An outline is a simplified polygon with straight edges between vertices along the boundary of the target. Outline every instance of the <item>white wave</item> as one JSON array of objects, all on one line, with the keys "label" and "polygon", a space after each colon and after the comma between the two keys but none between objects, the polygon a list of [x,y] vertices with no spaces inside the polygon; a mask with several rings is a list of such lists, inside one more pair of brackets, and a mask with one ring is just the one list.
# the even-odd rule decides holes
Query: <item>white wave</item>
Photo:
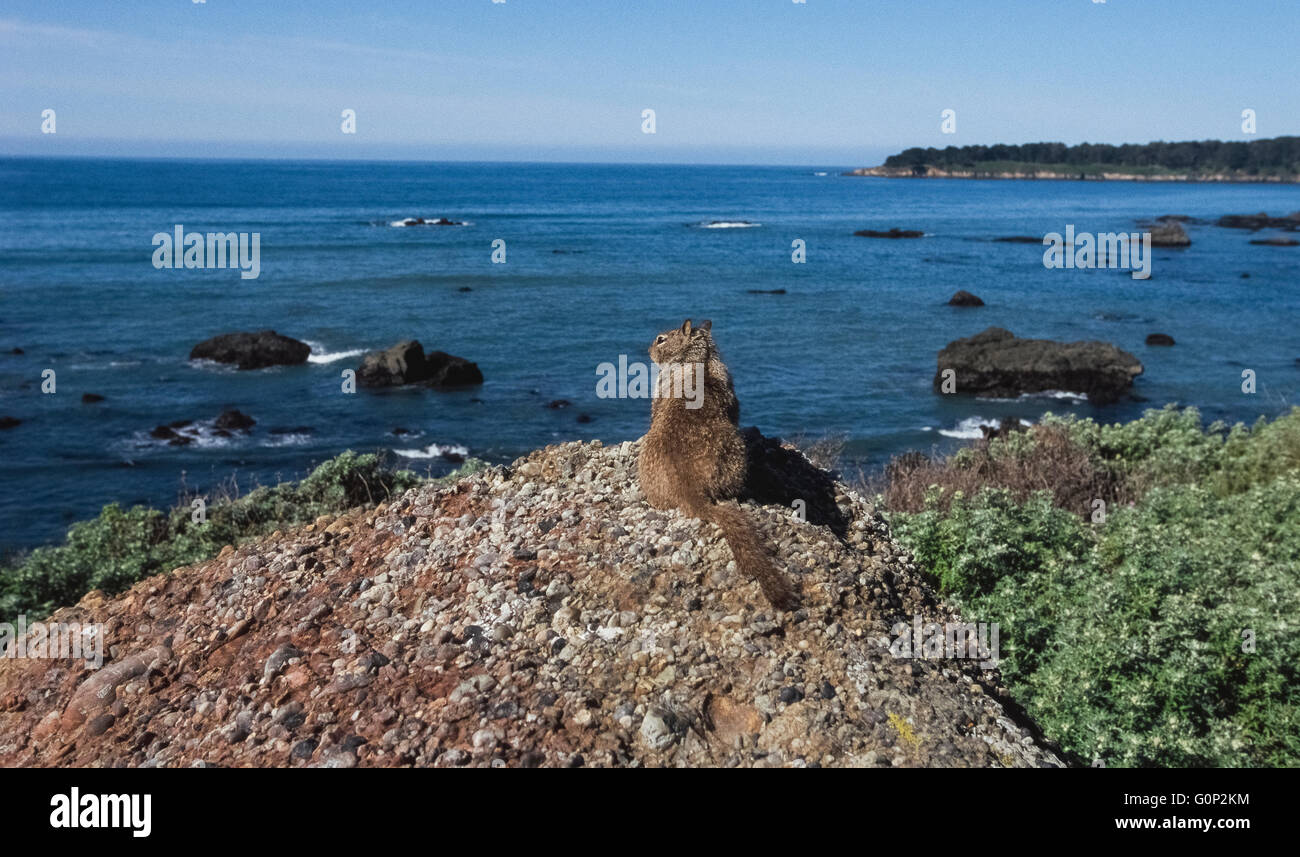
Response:
[{"label": "white wave", "polygon": [[304,432],[280,432],[282,433],[271,434],[260,442],[259,446],[272,448],[276,447],[295,446],[307,444],[311,441],[311,434]]},{"label": "white wave", "polygon": [[68,368],[78,371],[93,371],[102,370],[108,368],[115,368],[132,367],[142,365],[143,361],[139,360],[111,360],[103,363],[84,363],[72,364]]},{"label": "white wave", "polygon": [[[997,428],[1001,424],[1001,419],[989,419],[976,416],[963,419],[953,429],[940,429],[939,434],[948,437],[962,439],[978,439],[984,436],[981,427]],[[1020,423],[1024,426],[1033,425],[1030,421],[1020,419]]]},{"label": "white wave", "polygon": [[230,446],[234,440],[247,434],[243,432],[229,432],[227,436],[218,435],[210,420],[205,422],[193,422],[188,425],[174,429],[177,435],[188,442],[172,444],[173,438],[153,438],[149,431],[139,431],[134,433],[133,440],[135,448],[191,448],[210,449]]},{"label": "white wave", "polygon": [[463,457],[468,456],[468,449],[464,446],[453,444],[442,445],[434,443],[422,449],[394,449],[394,453],[403,457],[415,459],[429,459],[446,457],[448,454]]},{"label": "white wave", "polygon": [[205,358],[187,359],[188,365],[194,368],[222,373],[233,374],[239,371],[237,365],[233,363],[223,363]]},{"label": "white wave", "polygon": [[822,171],[817,171],[812,174],[815,176],[823,177],[828,175],[828,172]]},{"label": "white wave", "polygon": [[[389,222],[389,226],[394,227],[435,226],[468,226],[473,224],[467,221],[453,221],[449,218],[423,218],[424,222],[419,222],[421,218],[412,217]],[[450,221],[444,223],[442,220]]]},{"label": "white wave", "polygon": [[1087,401],[1087,394],[1069,391],[1053,390],[1048,390],[1035,393],[1027,393],[1021,395],[1020,399],[1039,398],[1049,398],[1061,400],[1080,401]]},{"label": "white wave", "polygon": [[746,228],[761,227],[761,223],[745,221],[710,221],[696,224],[697,228],[714,229],[739,228]]},{"label": "white wave", "polygon": [[975,397],[977,401],[994,402],[1012,402],[1036,399],[1046,398],[1076,402],[1082,402],[1087,400],[1086,394],[1067,391],[1049,390],[1032,393],[1025,393],[1013,398],[979,396]]},{"label": "white wave", "polygon": [[311,341],[306,342],[312,350],[307,359],[309,363],[325,364],[366,354],[366,349],[353,349],[336,352],[327,352],[321,344]]}]

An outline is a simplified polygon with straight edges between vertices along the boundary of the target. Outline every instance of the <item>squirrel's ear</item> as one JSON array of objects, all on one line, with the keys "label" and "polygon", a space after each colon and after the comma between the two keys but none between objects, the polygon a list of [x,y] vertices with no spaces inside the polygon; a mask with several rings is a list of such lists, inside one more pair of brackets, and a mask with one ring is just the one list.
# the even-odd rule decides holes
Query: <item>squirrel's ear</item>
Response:
[{"label": "squirrel's ear", "polygon": [[712,323],[711,320],[704,320],[699,325],[698,329],[704,331],[710,331]]},{"label": "squirrel's ear", "polygon": [[692,326],[690,319],[686,319],[680,329],[680,332],[684,335],[689,336],[691,332]]}]

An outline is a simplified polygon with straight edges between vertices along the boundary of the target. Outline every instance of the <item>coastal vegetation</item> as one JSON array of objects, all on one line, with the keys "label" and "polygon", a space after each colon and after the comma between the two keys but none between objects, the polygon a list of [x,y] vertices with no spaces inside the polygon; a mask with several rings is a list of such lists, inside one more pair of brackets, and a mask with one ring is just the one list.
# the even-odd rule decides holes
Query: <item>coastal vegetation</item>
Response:
[{"label": "coastal vegetation", "polygon": [[1279,137],[1247,141],[1194,141],[1115,145],[1086,143],[1071,146],[1061,143],[998,144],[990,146],[976,145],[938,149],[911,148],[886,159],[885,166],[908,166],[923,164],[944,167],[967,167],[979,164],[1005,165],[1016,164],[1061,165],[1071,169],[1119,167],[1155,171],[1227,171],[1300,173],[1300,137]]},{"label": "coastal vegetation", "polygon": [[1252,426],[1202,425],[1198,411],[1170,406],[1128,424],[1102,425],[1089,420],[1048,416],[1032,429],[981,442],[942,459],[913,455],[897,459],[875,487],[895,534],[969,620],[1000,623],[1002,675],[1012,695],[1075,763],[1113,766],[1296,766],[1300,761],[1300,644],[1293,618],[1300,614],[1300,410]]},{"label": "coastal vegetation", "polygon": [[[321,464],[300,481],[261,486],[241,496],[219,498],[204,507],[203,520],[196,520],[189,496],[168,511],[142,506],[123,508],[116,504],[105,506],[96,518],[72,524],[62,544],[38,548],[0,568],[0,621],[11,621],[20,614],[43,618],[54,609],[76,603],[85,593],[98,588],[110,596],[149,576],[216,556],[226,544],[234,545],[271,532],[311,522],[320,516],[385,501],[424,481],[414,471],[389,468],[380,454],[347,451]],[[470,458],[455,472],[441,479],[449,481],[482,468],[483,463]]]},{"label": "coastal vegetation", "polygon": [[1300,176],[1300,137],[1291,136],[1245,141],[1191,141],[1117,145],[1085,143],[1072,146],[1057,142],[956,146],[941,149],[912,147],[887,158],[879,174],[946,174],[1007,175],[1043,174],[1079,177],[1127,175],[1136,178],[1220,178],[1297,180]]}]

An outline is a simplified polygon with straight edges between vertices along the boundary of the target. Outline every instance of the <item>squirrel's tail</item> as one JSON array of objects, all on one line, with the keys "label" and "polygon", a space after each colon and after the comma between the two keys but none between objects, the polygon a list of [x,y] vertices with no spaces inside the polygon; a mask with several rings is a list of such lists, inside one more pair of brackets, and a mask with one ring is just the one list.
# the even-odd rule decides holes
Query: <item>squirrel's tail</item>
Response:
[{"label": "squirrel's tail", "polygon": [[730,502],[716,503],[705,500],[698,502],[692,512],[701,519],[719,526],[742,574],[758,581],[763,592],[773,607],[783,610],[793,610],[798,606],[794,589],[788,580],[774,565],[761,543],[756,530],[739,506]]}]

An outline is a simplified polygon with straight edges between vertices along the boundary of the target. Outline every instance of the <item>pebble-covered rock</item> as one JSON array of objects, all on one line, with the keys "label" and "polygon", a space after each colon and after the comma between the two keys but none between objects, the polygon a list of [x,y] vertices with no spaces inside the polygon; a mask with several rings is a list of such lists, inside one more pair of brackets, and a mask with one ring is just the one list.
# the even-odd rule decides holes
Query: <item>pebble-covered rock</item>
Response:
[{"label": "pebble-covered rock", "polygon": [[636,484],[636,444],[567,443],[445,486],[423,485],[376,507],[356,510],[222,551],[215,559],[142,581],[114,598],[94,591],[52,620],[103,623],[106,664],[96,671],[69,660],[0,660],[0,766],[518,766],[1061,766],[1058,756],[1002,698],[998,674],[967,660],[911,660],[891,656],[889,630],[897,621],[954,619],[867,501],[791,449],[750,430],[751,476],[745,508],[801,591],[802,605],[793,613],[772,612],[755,582],[740,577],[716,527],[647,505]]}]

